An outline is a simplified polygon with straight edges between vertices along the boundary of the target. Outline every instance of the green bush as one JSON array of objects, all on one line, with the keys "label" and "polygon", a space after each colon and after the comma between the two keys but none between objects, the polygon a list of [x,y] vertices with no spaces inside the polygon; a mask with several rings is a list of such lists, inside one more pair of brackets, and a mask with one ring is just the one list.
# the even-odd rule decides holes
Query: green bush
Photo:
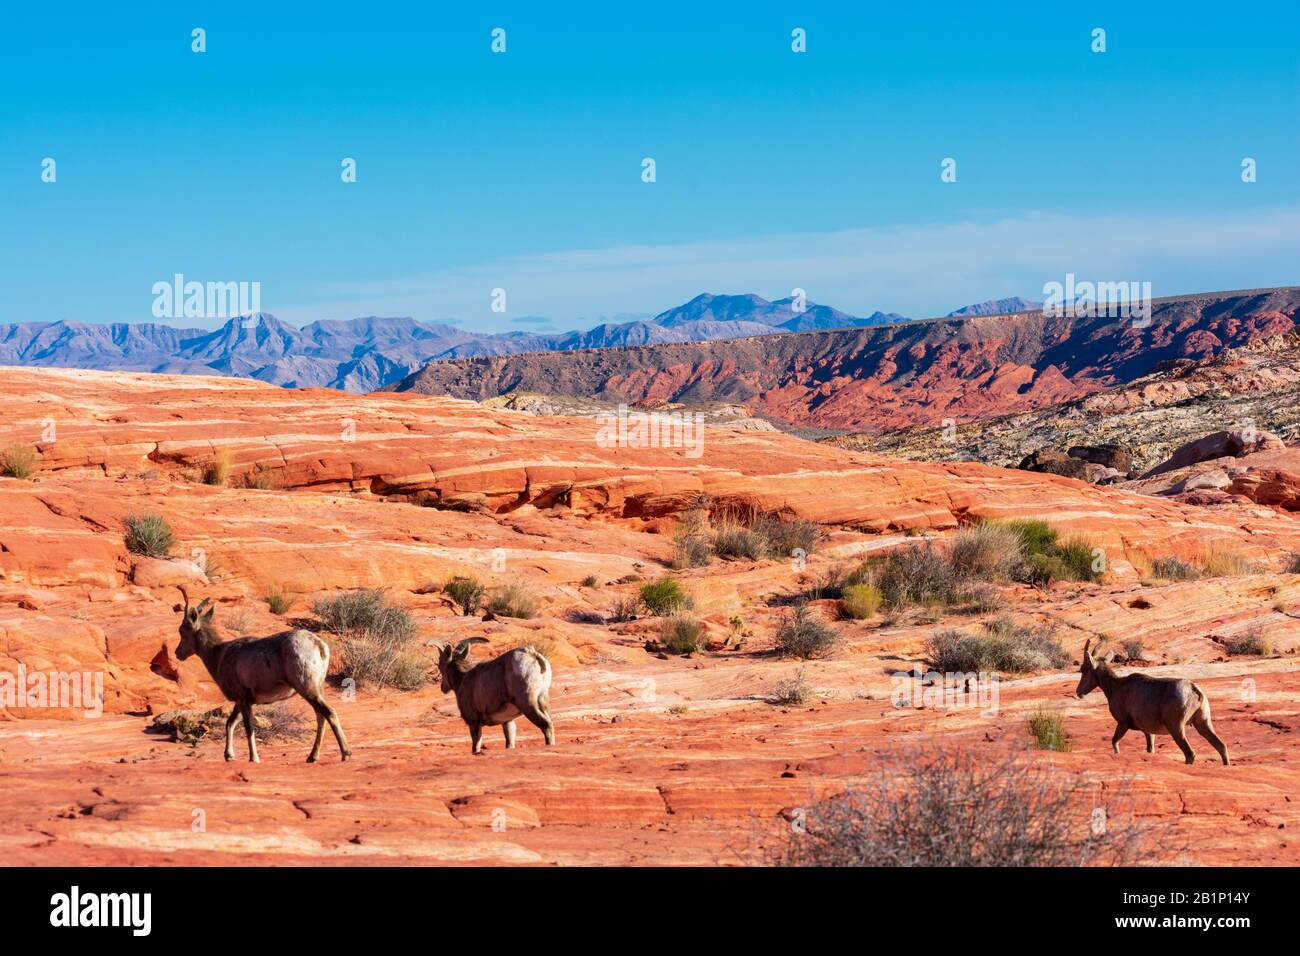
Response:
[{"label": "green bush", "polygon": [[1029,727],[1039,749],[1061,752],[1069,750],[1069,738],[1064,726],[1063,718],[1059,712],[1039,708],[1029,719]]},{"label": "green bush", "polygon": [[700,622],[688,616],[676,613],[662,620],[660,627],[660,641],[669,651],[679,654],[697,653],[703,651],[705,646],[705,632]]},{"label": "green bush", "polygon": [[289,610],[293,602],[293,597],[278,585],[273,584],[268,587],[265,595],[268,606],[273,614],[282,615]]},{"label": "green bush", "polygon": [[869,619],[877,613],[883,601],[883,596],[879,588],[869,584],[853,584],[842,588],[840,610],[844,617],[855,620]]},{"label": "green bush", "polygon": [[1073,537],[1057,545],[1055,556],[1059,558],[1066,568],[1069,575],[1068,580],[1094,582],[1100,579],[1102,573],[1094,568],[1095,557],[1093,545],[1084,538]]},{"label": "green bush", "polygon": [[983,625],[982,633],[969,633],[950,629],[937,632],[926,641],[925,648],[934,669],[946,673],[1000,671],[1010,673],[1023,673],[1065,667],[1070,661],[1052,630],[1031,629],[1018,625],[1008,616]]},{"label": "green bush", "polygon": [[1027,583],[1039,586],[1046,586],[1058,581],[1072,580],[1072,570],[1059,555],[1051,554],[1044,554],[1040,553],[1029,556],[1026,560],[1023,571],[1023,580]]},{"label": "green bush", "polygon": [[174,543],[173,532],[166,520],[156,513],[145,513],[140,515],[131,514],[125,520],[124,543],[129,552],[155,558],[165,558],[169,556]]},{"label": "green bush", "polygon": [[692,607],[692,602],[677,580],[666,575],[658,581],[645,584],[640,588],[640,601],[652,615],[659,616],[666,615]]},{"label": "green bush", "polygon": [[1002,522],[1004,526],[1014,531],[1020,537],[1022,554],[1027,557],[1037,554],[1049,554],[1053,552],[1059,535],[1056,529],[1046,521],[1035,519],[1019,519]]},{"label": "green bush", "polygon": [[806,604],[801,602],[783,617],[777,629],[776,644],[778,651],[784,656],[791,656],[806,660],[829,654],[839,643],[838,635],[834,630],[814,618]]},{"label": "green bush", "polygon": [[469,616],[476,613],[480,610],[486,589],[485,585],[476,578],[468,576],[453,576],[443,586],[443,591],[461,608],[463,616]]}]

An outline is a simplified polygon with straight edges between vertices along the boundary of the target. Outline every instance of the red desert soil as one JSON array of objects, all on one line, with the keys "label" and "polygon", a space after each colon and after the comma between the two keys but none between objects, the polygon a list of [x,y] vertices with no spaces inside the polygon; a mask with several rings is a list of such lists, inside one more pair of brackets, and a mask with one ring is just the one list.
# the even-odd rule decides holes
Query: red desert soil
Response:
[{"label": "red desert soil", "polygon": [[[0,368],[0,450],[21,442],[41,451],[32,480],[0,478],[0,669],[103,671],[104,715],[35,708],[0,710],[0,764],[6,780],[0,836],[8,863],[723,863],[761,860],[783,815],[870,777],[884,753],[933,743],[989,750],[1028,743],[1027,716],[1040,707],[1060,708],[1073,744],[1069,753],[1031,753],[1106,794],[1126,785],[1142,818],[1170,824],[1181,861],[1210,864],[1298,864],[1300,765],[1292,737],[1300,728],[1300,575],[1281,573],[1290,550],[1300,550],[1300,522],[1282,511],[1249,504],[1208,509],[1048,476],[973,465],[902,462],[852,453],[775,433],[708,429],[700,458],[680,448],[601,448],[592,419],[542,418],[439,397],[284,390],[237,380]],[[1104,584],[1004,589],[1009,611],[1025,623],[1053,623],[1076,660],[1086,638],[1141,639],[1148,672],[1193,677],[1207,692],[1235,765],[1223,768],[1195,735],[1198,763],[1186,767],[1168,737],[1151,756],[1131,733],[1117,758],[1108,751],[1112,723],[1100,693],[1076,701],[1074,668],[1003,680],[998,712],[891,705],[892,672],[911,669],[936,626],[972,627],[980,618],[835,621],[832,601],[814,607],[844,638],[835,656],[806,663],[811,704],[774,707],[766,697],[800,665],[770,654],[782,598],[805,588],[833,565],[928,536],[942,538],[974,517],[1042,516],[1104,548],[1110,571]],[[198,660],[175,661],[177,582],[217,602],[216,624],[264,635],[311,616],[312,599],[352,587],[386,587],[421,623],[420,653],[434,666],[428,642],[482,635],[479,657],[525,641],[545,647],[557,670],[551,696],[559,746],[546,750],[536,729],[521,722],[516,752],[489,733],[486,755],[474,758],[452,700],[430,685],[414,693],[330,690],[356,756],[344,765],[328,738],[319,765],[303,763],[311,738],[262,742],[262,764],[222,761],[219,740],[191,746],[145,732],[154,713],[222,702]],[[628,577],[661,575],[677,515],[701,494],[822,523],[828,538],[801,569],[789,561],[722,561],[681,573],[716,648],[694,657],[659,658],[642,648],[657,622],[590,623],[638,588]],[[531,620],[461,618],[430,585],[467,569],[492,583],[521,582],[541,601]],[[1154,556],[1196,554],[1208,545],[1236,551],[1257,564],[1260,573],[1172,584],[1147,582],[1138,571]],[[123,548],[122,519],[150,509],[164,515],[177,533],[173,560],[140,559]],[[1228,657],[1222,639],[1262,628],[1276,648],[1272,657]],[[227,487],[195,480],[219,453],[232,463]],[[264,595],[275,586],[295,596],[287,615],[273,616]],[[742,619],[743,644],[724,645],[732,616]]]}]

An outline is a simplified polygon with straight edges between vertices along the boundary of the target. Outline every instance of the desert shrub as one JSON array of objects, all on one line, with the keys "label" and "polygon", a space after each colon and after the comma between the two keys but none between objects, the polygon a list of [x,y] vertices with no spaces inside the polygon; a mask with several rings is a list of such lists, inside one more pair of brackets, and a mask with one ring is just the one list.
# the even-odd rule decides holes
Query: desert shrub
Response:
[{"label": "desert shrub", "polygon": [[1027,558],[1023,568],[1023,580],[1027,583],[1039,586],[1047,586],[1057,581],[1072,580],[1072,572],[1069,566],[1056,554],[1033,554]]},{"label": "desert shrub", "polygon": [[1048,522],[1036,519],[1018,519],[1004,522],[1003,525],[1016,533],[1021,540],[1021,552],[1026,557],[1038,554],[1048,554],[1053,553],[1060,533]]},{"label": "desert shrub", "polygon": [[1155,559],[1151,565],[1152,576],[1160,580],[1173,581],[1188,581],[1197,580],[1200,576],[1200,571],[1192,564],[1184,562],[1173,556],[1169,556]]},{"label": "desert shrub", "polygon": [[173,531],[166,520],[156,513],[149,512],[140,515],[132,514],[125,519],[124,543],[129,552],[155,558],[165,558],[169,556],[174,543]]},{"label": "desert shrub", "polygon": [[752,530],[765,540],[768,553],[788,557],[801,550],[805,555],[814,552],[820,542],[823,530],[815,523],[803,520],[783,521],[775,516],[760,516],[752,525]]},{"label": "desert shrub", "polygon": [[231,467],[231,456],[228,449],[223,448],[216,451],[211,461],[207,462],[204,467],[202,478],[205,484],[216,486],[225,486],[229,479]]},{"label": "desert shrub", "polygon": [[463,616],[469,616],[478,612],[481,607],[486,588],[484,584],[474,577],[468,576],[454,576],[444,583],[443,590],[461,609]]},{"label": "desert shrub", "polygon": [[581,586],[589,588],[595,588],[599,587],[599,579],[594,575],[587,575],[581,582]]},{"label": "desert shrub", "polygon": [[1069,738],[1064,726],[1062,715],[1055,710],[1039,709],[1033,713],[1029,719],[1029,729],[1036,742],[1038,749],[1063,752],[1069,749]]},{"label": "desert shrub", "polygon": [[338,636],[345,657],[341,677],[351,678],[359,685],[394,686],[404,690],[415,689],[423,683],[425,669],[422,663],[404,650],[419,633],[415,621],[405,609],[391,603],[383,591],[375,589],[359,589],[315,601],[312,609],[329,630]]},{"label": "desert shrub", "polygon": [[634,620],[641,603],[638,598],[619,598],[611,610],[609,618],[611,622],[622,623]]},{"label": "desert shrub", "polygon": [[1073,537],[1059,543],[1056,547],[1055,555],[1067,569],[1068,580],[1079,581],[1098,581],[1102,573],[1094,568],[1095,557],[1093,545],[1085,538]]},{"label": "desert shrub", "polygon": [[[771,853],[771,862],[788,866],[979,866],[983,867],[1072,866],[1095,864],[1129,865],[1173,855],[1157,827],[1136,821],[1123,793],[1106,792],[1099,798],[1091,781],[1019,754],[989,755],[983,751],[940,750],[899,753],[862,786],[808,808],[805,826],[785,837]],[[1095,828],[1090,824],[1098,807],[1105,813],[1107,827]]]},{"label": "desert shrub", "polygon": [[21,444],[13,444],[0,451],[0,473],[18,479],[26,479],[36,470],[38,462],[38,455],[33,447]]},{"label": "desert shrub", "polygon": [[768,555],[768,541],[763,535],[735,520],[727,520],[720,524],[713,537],[713,550],[719,557],[731,557],[759,560]]},{"label": "desert shrub", "polygon": [[270,471],[264,469],[259,465],[253,471],[246,474],[245,481],[247,487],[256,490],[270,490],[274,488],[274,479]]},{"label": "desert shrub", "polygon": [[667,650],[679,654],[699,653],[705,649],[705,633],[700,621],[683,614],[675,613],[662,620],[659,628],[660,642]]},{"label": "desert shrub", "polygon": [[874,616],[880,608],[883,598],[880,589],[870,584],[855,584],[842,588],[840,610],[844,617],[855,620],[868,619]]},{"label": "desert shrub", "polygon": [[1142,640],[1138,639],[1130,639],[1123,642],[1122,647],[1122,651],[1126,660],[1137,660],[1141,659],[1144,652],[1144,644]]},{"label": "desert shrub", "polygon": [[1262,628],[1255,626],[1243,633],[1225,639],[1223,645],[1228,654],[1235,656],[1267,656],[1273,654],[1273,643]]},{"label": "desert shrub", "polygon": [[769,702],[775,705],[799,706],[808,702],[812,695],[812,689],[805,677],[805,668],[801,667],[792,677],[780,681],[776,686]]},{"label": "desert shrub", "polygon": [[987,522],[983,522],[960,529],[952,543],[951,561],[958,573],[964,577],[995,581],[1010,580],[1016,576],[1022,563],[1022,537],[1016,529],[1008,525]]},{"label": "desert shrub", "polygon": [[1232,550],[1217,546],[1212,546],[1206,553],[1203,564],[1203,570],[1207,577],[1240,576],[1255,573],[1256,569],[1245,557]]},{"label": "desert shrub", "polygon": [[780,621],[776,635],[776,648],[782,655],[796,657],[805,660],[827,655],[837,646],[839,639],[836,631],[814,618],[805,602],[796,604]]},{"label": "desert shrub", "polygon": [[713,556],[712,540],[708,530],[708,510],[706,502],[702,500],[683,512],[681,520],[674,532],[675,553],[670,565],[678,569],[708,566]]},{"label": "desert shrub", "polygon": [[233,608],[225,612],[221,622],[225,629],[237,635],[243,636],[247,633],[253,621],[248,610],[242,606]]},{"label": "desert shrub", "polygon": [[273,614],[282,615],[289,610],[293,602],[293,596],[276,583],[268,586],[265,595],[268,606]]},{"label": "desert shrub", "polygon": [[640,601],[652,615],[659,616],[671,614],[692,607],[692,602],[677,580],[668,575],[656,581],[642,585],[639,592]]},{"label": "desert shrub", "polygon": [[518,583],[512,583],[493,592],[488,601],[487,607],[494,615],[508,617],[526,619],[534,617],[538,609],[538,603],[534,596]]},{"label": "desert shrub", "polygon": [[259,740],[270,741],[281,739],[295,739],[305,736],[309,729],[309,725],[301,711],[290,707],[281,701],[268,705],[254,708],[253,717],[256,734]]},{"label": "desert shrub", "polygon": [[935,549],[929,541],[922,546],[911,544],[886,556],[879,572],[878,585],[886,604],[896,608],[914,604],[928,605],[951,604],[959,600],[961,592],[957,571],[949,560]]},{"label": "desert shrub", "polygon": [[1004,604],[1002,593],[997,587],[983,582],[970,582],[963,586],[961,596],[969,611],[981,614],[994,612],[1002,608]]},{"label": "desert shrub", "polygon": [[925,649],[934,669],[947,673],[995,671],[1022,673],[1063,667],[1069,663],[1069,658],[1051,629],[1032,629],[1018,625],[1009,617],[1003,617],[983,625],[979,634],[950,629],[939,631],[926,640]]}]

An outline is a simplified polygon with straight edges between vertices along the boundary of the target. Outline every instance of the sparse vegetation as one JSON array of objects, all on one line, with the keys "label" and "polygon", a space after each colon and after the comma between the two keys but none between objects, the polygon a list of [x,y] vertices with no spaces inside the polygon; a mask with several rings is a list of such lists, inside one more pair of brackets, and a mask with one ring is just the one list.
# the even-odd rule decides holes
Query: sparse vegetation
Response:
[{"label": "sparse vegetation", "polygon": [[1242,634],[1233,636],[1225,639],[1223,645],[1228,654],[1234,656],[1270,656],[1274,649],[1273,643],[1263,628],[1258,626],[1253,626]]},{"label": "sparse vegetation", "polygon": [[246,475],[245,480],[247,487],[256,490],[272,490],[275,486],[274,479],[270,471],[265,469],[259,464],[254,470]]},{"label": "sparse vegetation", "polygon": [[752,526],[752,531],[765,540],[767,553],[776,556],[789,557],[799,552],[808,555],[813,553],[821,542],[822,530],[816,523],[802,520],[783,521],[774,515],[759,516]]},{"label": "sparse vegetation", "polygon": [[962,598],[958,573],[952,562],[927,541],[924,545],[910,544],[887,555],[883,562],[878,579],[878,586],[887,605],[896,608],[912,605],[940,605],[957,603]]},{"label": "sparse vegetation", "polygon": [[662,616],[690,608],[693,603],[676,579],[670,576],[665,576],[657,581],[645,584],[640,589],[640,603],[645,606],[648,612],[655,616]]},{"label": "sparse vegetation", "polygon": [[[810,807],[804,828],[784,839],[773,861],[786,866],[1079,866],[1098,863],[1121,865],[1161,858],[1172,852],[1153,827],[1138,822],[1113,792],[1098,798],[1088,778],[1059,771],[1021,754],[992,757],[982,751],[940,751],[898,754],[866,785]],[[1105,828],[1092,828],[1093,811],[1100,806],[1108,823]]]},{"label": "sparse vegetation", "polygon": [[1032,629],[1016,624],[1012,618],[1004,616],[983,625],[979,634],[950,629],[939,631],[926,641],[925,650],[934,668],[945,673],[1000,671],[1008,673],[1021,673],[1065,667],[1070,660],[1052,630]]},{"label": "sparse vegetation", "polygon": [[260,741],[273,741],[279,739],[297,739],[305,736],[309,729],[309,725],[300,710],[292,708],[281,701],[254,709],[255,734]]},{"label": "sparse vegetation", "polygon": [[777,650],[784,656],[791,656],[805,660],[828,655],[839,644],[839,637],[835,630],[819,621],[813,616],[807,604],[801,601],[785,614],[778,626],[776,637]]},{"label": "sparse vegetation", "polygon": [[221,622],[225,629],[239,636],[245,635],[248,631],[252,621],[250,614],[246,607],[238,606],[224,612]]},{"label": "sparse vegetation", "polygon": [[680,654],[698,653],[704,650],[705,640],[705,632],[700,622],[692,617],[675,612],[660,623],[660,643],[670,652]]},{"label": "sparse vegetation", "polygon": [[952,563],[961,576],[989,581],[1008,581],[1016,578],[1022,563],[1022,538],[1016,529],[1008,525],[986,522],[981,522],[960,529],[953,540],[951,556]]},{"label": "sparse vegetation", "polygon": [[581,582],[581,586],[588,588],[595,588],[599,587],[599,579],[594,575],[587,575]]},{"label": "sparse vegetation", "polygon": [[497,616],[527,619],[534,617],[538,609],[538,603],[535,597],[519,583],[512,583],[491,593],[487,606],[489,610]]},{"label": "sparse vegetation", "polygon": [[1029,719],[1029,729],[1036,742],[1038,749],[1063,752],[1069,749],[1069,738],[1064,726],[1062,715],[1056,711],[1045,709],[1039,709],[1033,713]]},{"label": "sparse vegetation", "polygon": [[707,566],[712,560],[713,550],[708,529],[708,510],[707,501],[702,500],[683,512],[681,520],[674,533],[676,552],[671,563],[674,568],[681,569]]},{"label": "sparse vegetation", "polygon": [[1140,660],[1144,652],[1144,644],[1142,640],[1138,639],[1130,639],[1123,642],[1121,649],[1126,660]]},{"label": "sparse vegetation", "polygon": [[173,531],[166,520],[156,513],[149,512],[140,515],[132,514],[125,519],[124,543],[129,552],[144,556],[155,558],[165,558],[169,556],[174,543]]},{"label": "sparse vegetation", "polygon": [[5,475],[18,479],[27,479],[34,473],[37,467],[39,458],[35,449],[28,445],[20,444],[13,444],[0,451],[0,475]]},{"label": "sparse vegetation", "polygon": [[225,448],[220,448],[214,454],[212,459],[204,465],[202,479],[205,484],[216,486],[224,486],[228,483],[231,469],[231,456],[229,450]]},{"label": "sparse vegetation", "polygon": [[840,612],[846,619],[861,620],[874,617],[883,602],[883,596],[879,588],[869,584],[852,584],[841,589]]},{"label": "sparse vegetation", "polygon": [[443,586],[443,590],[461,609],[463,616],[469,616],[478,612],[482,605],[483,598],[486,592],[486,586],[476,578],[469,576],[453,576]]},{"label": "sparse vegetation", "polygon": [[792,677],[779,681],[770,699],[771,704],[786,706],[801,706],[807,703],[812,695],[812,689],[805,677],[805,668],[801,667]]},{"label": "sparse vegetation", "polygon": [[1240,576],[1255,573],[1257,569],[1243,556],[1233,550],[1217,546],[1211,546],[1206,552],[1203,564],[1204,574],[1209,577]]},{"label": "sparse vegetation", "polygon": [[1166,581],[1191,581],[1199,579],[1201,575],[1198,568],[1173,556],[1166,556],[1154,560],[1151,565],[1151,573],[1154,578]]},{"label": "sparse vegetation", "polygon": [[414,690],[423,683],[426,668],[420,660],[407,652],[406,648],[419,632],[415,621],[406,610],[389,602],[383,590],[360,589],[316,601],[312,609],[329,630],[338,636],[345,660],[341,676],[355,680],[358,685],[393,686],[403,690]]},{"label": "sparse vegetation", "polygon": [[277,584],[270,584],[266,590],[265,597],[269,608],[273,614],[282,615],[288,611],[293,603],[293,596]]},{"label": "sparse vegetation", "polygon": [[639,599],[623,597],[615,601],[609,617],[610,621],[616,623],[625,623],[635,619],[640,605]]},{"label": "sparse vegetation", "polygon": [[720,557],[729,557],[759,560],[768,555],[768,541],[761,535],[733,518],[726,520],[720,524],[713,537],[713,550]]}]

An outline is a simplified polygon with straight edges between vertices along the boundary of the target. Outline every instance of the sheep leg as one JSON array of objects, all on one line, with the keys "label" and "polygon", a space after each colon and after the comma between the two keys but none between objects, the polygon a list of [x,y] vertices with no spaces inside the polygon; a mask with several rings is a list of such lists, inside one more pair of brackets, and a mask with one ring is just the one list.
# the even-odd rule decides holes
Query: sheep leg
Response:
[{"label": "sheep leg", "polygon": [[237,703],[232,705],[231,711],[228,717],[226,725],[224,760],[229,761],[234,759],[233,741],[234,737],[234,729],[236,724],[240,718],[240,708]]},{"label": "sheep leg", "polygon": [[1218,736],[1213,727],[1208,714],[1199,710],[1193,716],[1191,722],[1201,736],[1207,740],[1219,754],[1225,766],[1230,764],[1229,757],[1226,746]]},{"label": "sheep leg", "polygon": [[524,716],[543,732],[547,746],[554,746],[555,740],[554,728],[549,713],[549,699],[545,696],[540,696],[536,703],[529,702],[520,708]]},{"label": "sheep leg", "polygon": [[1125,735],[1129,729],[1127,722],[1118,722],[1112,738],[1112,750],[1117,755],[1120,753],[1119,748],[1119,742]]},{"label": "sheep leg", "polygon": [[320,749],[322,744],[325,724],[325,714],[318,708],[316,708],[317,726],[314,743],[306,762],[316,762],[318,758]]},{"label": "sheep leg", "polygon": [[335,736],[341,752],[341,761],[347,761],[353,753],[349,748],[336,711],[322,700],[321,705],[324,709],[326,719]]},{"label": "sheep leg", "polygon": [[1147,752],[1153,755],[1156,751],[1156,744],[1154,735],[1150,733],[1145,733]]},{"label": "sheep leg", "polygon": [[507,749],[514,749],[516,745],[515,722],[513,720],[504,722],[502,726],[505,740],[505,745]]},{"label": "sheep leg", "polygon": [[256,747],[254,726],[251,701],[245,701],[240,704],[248,742],[249,756],[250,762],[260,762]]},{"label": "sheep leg", "polygon": [[1176,744],[1180,747],[1185,757],[1186,764],[1190,765],[1194,763],[1195,755],[1187,740],[1184,728],[1178,725],[1169,725],[1168,729]]},{"label": "sheep leg", "polygon": [[480,755],[482,746],[482,725],[474,723],[469,725],[472,743],[472,753],[476,755]]}]

